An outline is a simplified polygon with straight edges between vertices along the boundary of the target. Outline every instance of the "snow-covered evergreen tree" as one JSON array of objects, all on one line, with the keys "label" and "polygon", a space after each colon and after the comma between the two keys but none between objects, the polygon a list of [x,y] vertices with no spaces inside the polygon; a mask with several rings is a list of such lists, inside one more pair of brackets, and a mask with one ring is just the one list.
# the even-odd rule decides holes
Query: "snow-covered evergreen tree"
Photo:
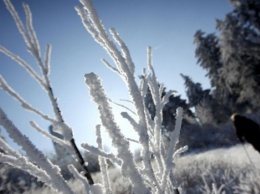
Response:
[{"label": "snow-covered evergreen tree", "polygon": [[198,61],[197,61],[200,66],[207,71],[206,75],[210,78],[211,87],[214,88],[214,97],[219,99],[224,96],[222,95],[227,93],[226,89],[227,88],[223,87],[224,83],[224,79],[220,76],[220,70],[223,65],[221,61],[221,56],[218,37],[214,34],[206,34],[200,30],[199,30],[195,33],[194,40],[194,41],[196,45],[195,56],[197,57]]},{"label": "snow-covered evergreen tree", "polygon": [[260,59],[259,55],[260,47],[260,17],[259,13],[260,7],[260,2],[257,0],[232,0],[234,7],[233,11],[227,14],[223,21],[217,20],[217,28],[220,32],[220,37],[213,34],[205,35],[203,32],[199,31],[195,34],[195,42],[197,46],[196,53],[199,65],[208,71],[208,75],[211,81],[214,97],[222,104],[229,107],[233,111],[238,111],[243,112],[248,110],[253,111],[259,109],[260,105],[260,81],[259,77],[260,73]]},{"label": "snow-covered evergreen tree", "polygon": [[186,94],[188,98],[189,102],[189,105],[192,107],[196,106],[197,104],[201,102],[201,100],[205,97],[203,97],[207,92],[208,91],[203,91],[202,87],[200,83],[194,83],[190,77],[182,74],[181,75],[185,82],[185,84],[184,82],[186,89]]},{"label": "snow-covered evergreen tree", "polygon": [[212,87],[216,87],[218,82],[220,81],[219,76],[219,70],[222,66],[222,64],[220,60],[220,50],[218,44],[218,38],[213,34],[204,35],[206,34],[200,30],[199,30],[195,33],[194,40],[194,41],[197,47],[196,46],[195,54],[201,67],[207,71],[207,75],[210,79],[210,80]]},{"label": "snow-covered evergreen tree", "polygon": [[222,123],[228,120],[230,112],[228,108],[218,102],[212,95],[210,90],[208,89],[204,90],[201,85],[200,83],[194,83],[190,77],[185,75],[181,74],[182,78],[184,79],[186,88],[186,92],[189,102],[189,106],[194,108],[195,110],[195,114],[198,119],[200,122],[200,124],[217,124]]},{"label": "snow-covered evergreen tree", "polygon": [[[203,90],[201,84],[199,83],[194,83],[190,77],[182,74],[181,75],[185,82],[186,89],[186,93],[189,101],[189,105],[194,108],[195,108],[195,112],[196,116],[199,120],[201,124],[205,123],[206,122],[210,122],[214,121],[214,118],[212,112],[211,107],[208,100],[205,99],[209,99],[209,90]],[[206,115],[206,119],[205,117]]]}]

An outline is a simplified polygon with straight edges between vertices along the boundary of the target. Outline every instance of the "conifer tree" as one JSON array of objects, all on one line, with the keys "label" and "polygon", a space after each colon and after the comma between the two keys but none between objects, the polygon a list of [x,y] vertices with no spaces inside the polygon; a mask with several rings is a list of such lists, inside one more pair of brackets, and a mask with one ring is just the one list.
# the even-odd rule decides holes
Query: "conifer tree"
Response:
[{"label": "conifer tree", "polygon": [[228,120],[229,116],[231,113],[228,108],[221,104],[212,96],[211,91],[210,89],[203,90],[203,89],[200,83],[194,83],[190,77],[185,75],[181,74],[182,78],[184,79],[186,88],[186,92],[189,102],[189,106],[195,108],[195,114],[196,116],[199,120],[201,125],[206,124],[217,124],[222,123]]},{"label": "conifer tree", "polygon": [[186,88],[187,89],[186,92],[189,102],[189,105],[192,107],[196,106],[199,102],[200,103],[203,98],[203,94],[204,95],[209,91],[203,91],[202,87],[200,83],[194,83],[190,77],[185,75],[181,74],[181,77],[184,79]]},{"label": "conifer tree", "polygon": [[231,0],[231,3],[235,6],[232,12],[228,13],[223,21],[218,20],[216,26],[220,33],[219,37],[213,34],[205,35],[200,29],[195,35],[195,42],[197,46],[196,51],[196,55],[199,65],[207,71],[213,89],[212,93],[217,101],[227,107],[232,111],[237,111],[241,112],[258,110],[260,106],[260,77],[260,59],[259,55],[260,47],[260,17],[259,13],[260,9],[260,2],[257,0]]}]

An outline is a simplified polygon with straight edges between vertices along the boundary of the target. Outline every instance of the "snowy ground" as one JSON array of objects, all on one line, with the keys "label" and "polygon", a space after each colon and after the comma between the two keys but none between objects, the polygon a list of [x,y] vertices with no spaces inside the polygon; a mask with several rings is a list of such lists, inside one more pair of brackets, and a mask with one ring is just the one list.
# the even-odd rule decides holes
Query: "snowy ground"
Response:
[{"label": "snowy ground", "polygon": [[[212,193],[212,184],[214,183],[220,194],[221,193],[231,194],[236,193],[245,194],[260,193],[260,166],[258,165],[260,162],[260,154],[253,149],[250,145],[243,146],[239,145],[231,148],[225,149],[219,149],[213,150],[198,154],[193,154],[180,158],[177,162],[175,174],[176,178],[180,185],[183,189],[184,193],[208,193],[206,194]],[[255,191],[252,191],[254,187]]]},{"label": "snowy ground", "polygon": [[[217,149],[201,153],[187,155],[179,158],[176,162],[176,167],[174,172],[176,180],[182,189],[183,194],[203,193],[208,194],[212,193],[212,183],[214,183],[220,194],[231,194],[235,193],[244,194],[260,194],[260,166],[258,165],[260,162],[260,154],[253,149],[250,145],[242,146],[237,146],[225,149]],[[118,169],[110,169],[110,178],[113,183],[112,188],[114,194],[131,194],[131,188],[129,182],[123,179]],[[48,189],[29,192],[34,193],[49,194],[53,192]],[[98,172],[94,177],[95,182],[101,181],[101,177]],[[76,182],[71,182],[71,184],[75,185],[75,189],[79,192],[80,184]],[[250,158],[249,160],[248,154]]]}]

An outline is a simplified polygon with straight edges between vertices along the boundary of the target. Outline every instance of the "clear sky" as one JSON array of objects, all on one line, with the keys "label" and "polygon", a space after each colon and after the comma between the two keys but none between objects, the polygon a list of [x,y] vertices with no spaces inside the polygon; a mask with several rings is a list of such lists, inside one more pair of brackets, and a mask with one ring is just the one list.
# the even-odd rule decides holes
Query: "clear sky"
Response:
[{"label": "clear sky", "polygon": [[[107,29],[112,27],[116,29],[129,48],[136,67],[136,77],[141,74],[142,69],[146,67],[146,46],[153,46],[153,61],[159,82],[164,83],[167,89],[177,90],[185,99],[185,90],[180,73],[191,76],[194,81],[202,83],[203,88],[208,88],[209,84],[204,71],[196,64],[195,49],[193,42],[193,37],[196,31],[200,29],[207,33],[215,32],[215,20],[224,18],[225,14],[233,8],[227,0],[160,0],[133,0],[129,1],[123,0],[93,0],[94,5],[103,23]],[[102,77],[108,96],[116,102],[120,102],[120,99],[129,99],[123,82],[112,72],[103,65],[99,58],[104,58],[110,61],[109,56],[93,40],[81,23],[81,21],[74,8],[80,2],[73,0],[25,0],[30,5],[33,15],[33,23],[39,39],[42,51],[43,52],[47,43],[52,43],[51,74],[51,80],[55,95],[59,100],[58,102],[65,120],[73,129],[77,144],[85,142],[95,145],[95,125],[100,123],[95,103],[91,101],[88,88],[84,83],[84,73],[95,72]],[[42,89],[22,68],[0,52],[0,73],[15,90],[26,100],[43,112],[49,115],[53,115],[51,107],[46,94]],[[33,119],[43,128],[47,129],[49,124],[43,121],[33,114],[22,110],[17,102],[0,89],[0,104],[17,127],[35,143],[41,150],[48,151],[52,150],[52,142],[38,134],[31,128],[28,122]],[[0,0],[0,44],[25,59],[38,72],[38,68],[33,59],[27,51],[24,42],[3,2]],[[24,13],[22,8],[21,1],[13,0],[14,5],[24,21]],[[130,137],[136,138],[125,125],[122,121],[123,132]],[[117,114],[124,110],[120,108],[114,109]],[[109,145],[107,138],[104,144]],[[3,127],[1,134],[5,135]]]}]

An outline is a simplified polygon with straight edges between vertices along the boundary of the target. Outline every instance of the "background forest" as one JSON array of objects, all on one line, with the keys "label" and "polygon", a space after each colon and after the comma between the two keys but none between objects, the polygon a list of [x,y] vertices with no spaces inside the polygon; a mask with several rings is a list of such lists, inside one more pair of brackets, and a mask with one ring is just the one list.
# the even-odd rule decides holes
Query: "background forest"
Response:
[{"label": "background forest", "polygon": [[[238,140],[230,117],[235,112],[246,116],[260,124],[260,2],[256,0],[230,0],[233,6],[233,10],[225,16],[224,20],[216,20],[216,26],[217,32],[208,34],[201,29],[194,34],[195,53],[198,60],[197,64],[206,71],[211,84],[211,88],[202,88],[201,84],[192,79],[192,75],[180,75],[183,79],[183,84],[186,89],[187,100],[171,91],[172,88],[165,88],[160,81],[149,77],[145,73],[138,76],[140,81],[146,83],[150,79],[157,82],[150,85],[148,83],[144,95],[144,107],[150,117],[151,122],[158,123],[158,101],[155,97],[155,84],[160,92],[157,96],[163,100],[167,97],[168,101],[161,107],[161,122],[160,126],[162,137],[166,150],[171,147],[172,134],[176,128],[176,121],[179,117],[176,111],[179,106],[183,109],[183,120],[178,143],[175,150],[182,149],[187,145],[189,149],[177,157],[173,171],[175,189],[175,193],[201,193],[230,194],[235,193],[260,194],[260,170],[259,166],[260,156],[250,145],[242,146]],[[5,163],[1,162],[0,175],[0,193],[46,193],[54,192],[42,182],[30,174]],[[67,164],[73,164],[80,171],[82,167],[63,146],[59,145],[57,141],[53,141],[56,153],[47,155],[49,159],[56,165],[60,167],[63,178],[69,181],[73,188],[78,184],[72,171],[67,168]],[[128,179],[122,178],[118,165],[115,160],[106,156],[106,165],[111,182],[111,193],[136,193]],[[82,156],[87,163],[88,169],[92,176],[95,183],[100,181],[102,176],[99,154],[95,154],[88,152],[83,152]],[[48,132],[58,139],[64,142],[68,136],[56,133],[51,126]],[[135,150],[134,161],[138,164],[144,160],[141,150]],[[1,151],[4,155],[8,153],[1,142]],[[114,32],[115,36],[121,47],[125,46]],[[6,89],[5,83],[1,79],[1,88]],[[7,51],[1,46],[0,51],[6,55]],[[150,155],[152,159],[156,158],[156,151]],[[111,68],[114,72],[118,70]],[[149,66],[153,74],[153,69]]]}]

